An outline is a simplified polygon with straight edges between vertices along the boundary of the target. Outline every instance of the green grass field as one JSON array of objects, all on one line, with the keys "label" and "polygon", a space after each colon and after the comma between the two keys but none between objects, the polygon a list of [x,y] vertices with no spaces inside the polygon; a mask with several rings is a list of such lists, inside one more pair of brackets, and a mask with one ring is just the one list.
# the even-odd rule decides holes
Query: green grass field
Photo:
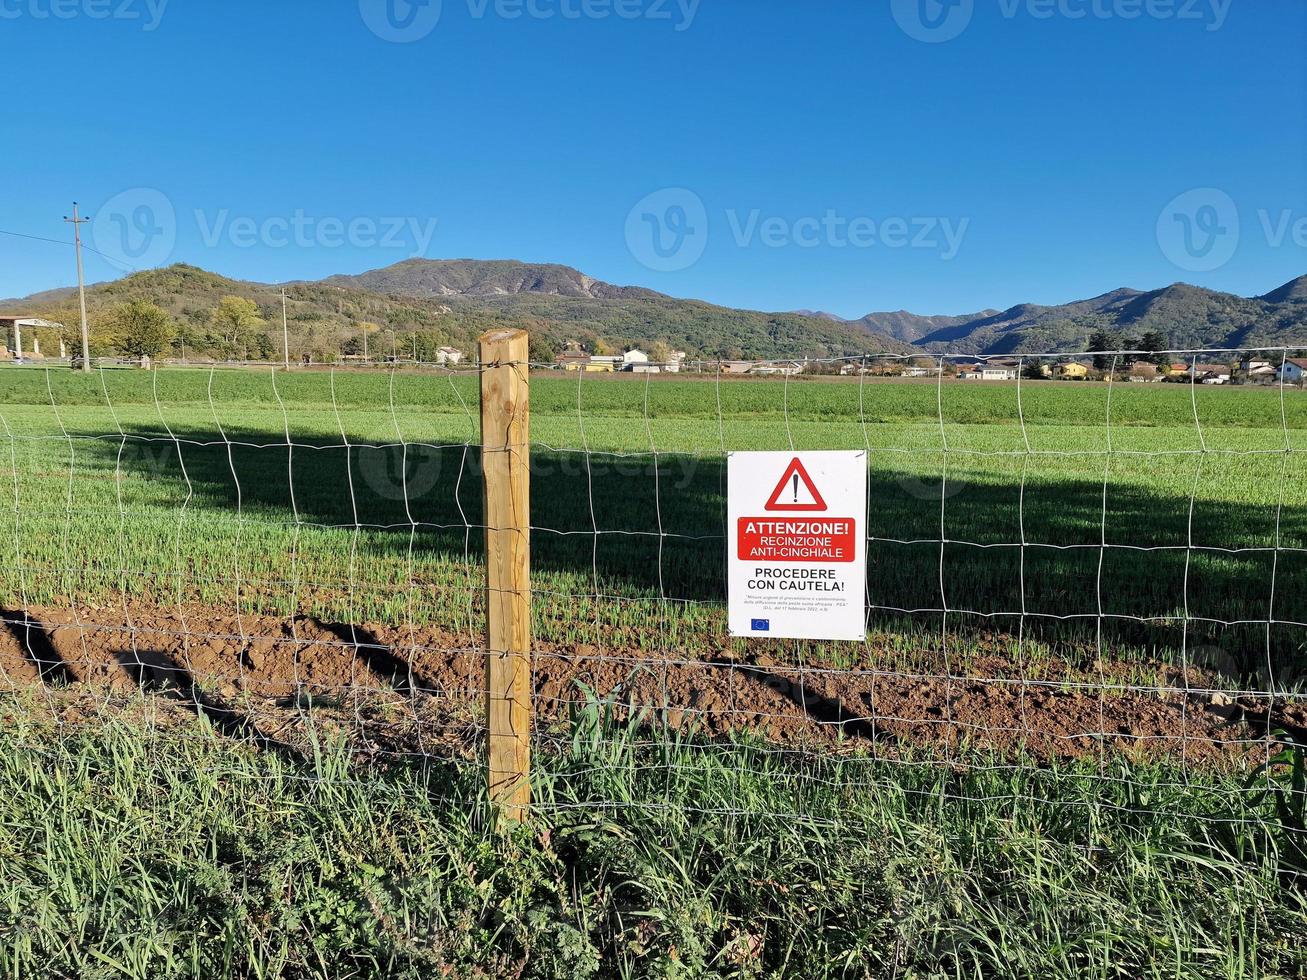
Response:
[{"label": "green grass field", "polygon": [[[302,754],[240,748],[204,723],[152,724],[149,694],[73,723],[50,724],[44,699],[22,689],[4,700],[0,718],[0,976],[886,977],[1282,978],[1307,976],[1302,755],[1260,771],[1111,759],[1046,766],[964,753],[949,767],[935,759],[778,751],[744,733],[722,740],[618,723],[601,701],[576,706],[568,734],[537,754],[539,817],[507,840],[487,829],[477,767],[446,758],[364,766],[325,728]],[[1132,677],[1128,666],[1209,658],[1232,689],[1297,691],[1307,656],[1307,398],[1301,391],[1127,385],[655,380],[532,377],[533,615],[541,642],[700,656],[724,648],[724,458],[733,449],[856,448],[870,452],[869,642],[749,647],[810,665],[964,676],[972,659],[1000,652],[1034,674],[1043,660]],[[209,607],[342,623],[430,624],[469,638],[483,631],[477,378],[473,375],[198,370],[74,372],[0,369],[0,585],[7,617],[34,606],[76,610],[89,623],[125,598],[153,606]]]},{"label": "green grass field", "polygon": [[[560,642],[690,645],[724,638],[724,452],[748,449],[867,448],[871,465],[869,584],[873,629],[922,629],[937,642],[945,607],[962,651],[975,627],[1014,633],[1024,608],[1032,640],[1125,651],[1215,645],[1269,682],[1296,676],[1307,601],[1307,397],[1297,391],[1032,383],[1011,385],[851,383],[597,380],[545,376],[533,384],[533,552],[538,636]],[[412,621],[479,633],[481,519],[476,378],[422,373],[303,373],[116,370],[90,376],[30,369],[0,372],[0,413],[14,476],[0,491],[14,502],[14,533],[0,536],[0,586],[18,602],[68,606],[125,593],[161,604],[196,601],[285,616],[297,611],[343,622]],[[846,661],[856,650],[822,651]]]}]

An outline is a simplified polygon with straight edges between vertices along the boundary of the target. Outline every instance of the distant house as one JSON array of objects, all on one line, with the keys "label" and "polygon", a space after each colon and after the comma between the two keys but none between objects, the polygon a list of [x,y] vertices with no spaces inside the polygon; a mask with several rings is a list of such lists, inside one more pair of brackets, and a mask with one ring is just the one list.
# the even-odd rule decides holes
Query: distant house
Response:
[{"label": "distant house", "polygon": [[592,355],[585,369],[590,372],[613,372],[624,369],[624,355]]},{"label": "distant house", "polygon": [[1252,358],[1245,358],[1240,361],[1239,372],[1245,381],[1252,383],[1271,383],[1277,380],[1280,364],[1266,359]]},{"label": "distant house", "polygon": [[1230,382],[1233,376],[1232,368],[1228,364],[1206,363],[1191,363],[1185,364],[1174,364],[1170,366],[1169,376],[1171,380],[1195,383],[1214,384],[1225,384]]},{"label": "distant house", "polygon": [[789,377],[801,374],[805,366],[799,362],[762,362],[755,365],[749,373],[762,376],[772,376],[779,375]]},{"label": "distant house", "polygon": [[462,360],[464,355],[460,350],[450,347],[440,347],[437,351],[437,363],[440,365],[458,365]]},{"label": "distant house", "polygon": [[740,375],[748,374],[755,364],[751,361],[737,360],[720,361],[720,371],[725,374]]},{"label": "distant house", "polygon": [[1281,383],[1295,385],[1302,385],[1307,377],[1307,359],[1293,358],[1285,361],[1279,372],[1279,379]]},{"label": "distant house", "polygon": [[628,350],[621,356],[622,370],[634,370],[637,365],[646,365],[650,362],[647,354],[637,348],[633,348]]},{"label": "distant house", "polygon": [[964,380],[1001,381],[1014,380],[1018,377],[1018,371],[1015,366],[1001,363],[979,363],[962,365],[958,370],[958,378]]},{"label": "distant house", "polygon": [[590,355],[582,349],[573,347],[566,350],[555,358],[555,362],[561,369],[569,371],[581,371],[586,370],[591,360]]},{"label": "distant house", "polygon": [[1090,370],[1089,366],[1079,362],[1068,362],[1054,365],[1051,370],[1051,377],[1063,380],[1084,380],[1088,377]]},{"label": "distant house", "polygon": [[679,373],[687,356],[686,351],[671,351],[667,361],[663,365],[664,371],[671,373]]},{"label": "distant house", "polygon": [[1192,379],[1204,384],[1226,384],[1230,382],[1232,375],[1232,371],[1229,365],[1221,364],[1198,364],[1191,367]]}]

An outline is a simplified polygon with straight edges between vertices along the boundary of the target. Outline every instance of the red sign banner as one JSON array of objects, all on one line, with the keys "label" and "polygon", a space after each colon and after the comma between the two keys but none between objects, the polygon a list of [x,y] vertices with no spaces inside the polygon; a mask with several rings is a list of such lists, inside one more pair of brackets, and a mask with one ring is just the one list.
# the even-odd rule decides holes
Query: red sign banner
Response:
[{"label": "red sign banner", "polygon": [[739,560],[751,562],[850,563],[856,560],[856,521],[851,518],[794,518],[770,516],[766,517],[739,517],[737,524],[737,556]]}]

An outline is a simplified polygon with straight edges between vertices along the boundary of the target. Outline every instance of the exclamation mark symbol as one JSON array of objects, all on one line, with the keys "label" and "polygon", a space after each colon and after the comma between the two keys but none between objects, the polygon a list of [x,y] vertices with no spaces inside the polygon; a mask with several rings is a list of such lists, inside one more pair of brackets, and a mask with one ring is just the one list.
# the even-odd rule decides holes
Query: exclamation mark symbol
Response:
[{"label": "exclamation mark symbol", "polygon": [[794,503],[797,504],[798,489],[799,483],[799,476],[797,472],[793,475],[793,487]]}]

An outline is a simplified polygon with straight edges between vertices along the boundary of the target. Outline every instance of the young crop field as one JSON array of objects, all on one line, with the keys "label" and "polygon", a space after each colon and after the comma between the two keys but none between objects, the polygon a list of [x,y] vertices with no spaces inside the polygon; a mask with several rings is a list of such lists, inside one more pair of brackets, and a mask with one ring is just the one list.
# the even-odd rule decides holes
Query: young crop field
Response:
[{"label": "young crop field", "polygon": [[[1301,977],[1306,775],[1289,745],[1307,735],[1307,393],[1276,388],[1114,384],[603,378],[544,372],[531,377],[531,557],[538,821],[505,843],[487,829],[474,764],[484,732],[485,568],[478,374],[411,370],[107,369],[0,369],[0,659],[1,863],[16,870],[0,894],[18,927],[0,927],[0,974],[164,976],[202,967],[215,975],[750,976]],[[734,450],[862,449],[869,459],[868,621],[864,643],[732,639],[726,632],[725,459]]]}]

